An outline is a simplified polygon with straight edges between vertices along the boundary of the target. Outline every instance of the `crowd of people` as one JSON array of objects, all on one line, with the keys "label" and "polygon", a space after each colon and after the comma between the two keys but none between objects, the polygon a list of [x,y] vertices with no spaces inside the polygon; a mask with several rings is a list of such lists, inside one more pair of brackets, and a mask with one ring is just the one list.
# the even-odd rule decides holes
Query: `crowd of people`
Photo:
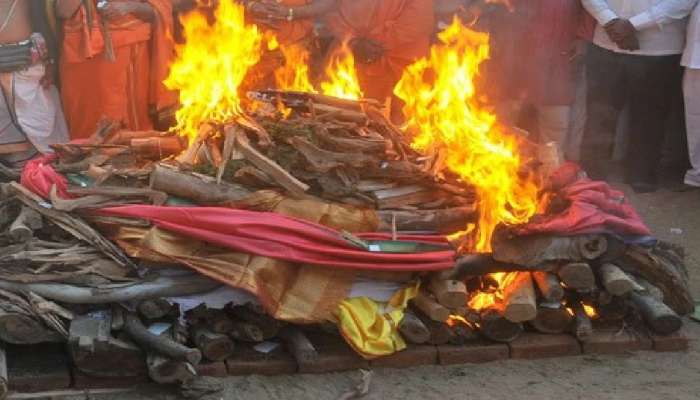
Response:
[{"label": "crowd of people", "polygon": [[[405,67],[428,53],[437,33],[456,16],[476,30],[490,33],[491,57],[482,67],[480,87],[502,122],[525,126],[542,142],[555,142],[564,158],[581,163],[594,178],[605,178],[615,154],[623,151],[625,179],[636,192],[654,192],[659,186],[659,167],[667,137],[684,131],[688,141],[666,156],[683,160],[688,166],[678,190],[700,188],[700,8],[697,0],[244,0],[248,17],[264,28],[274,30],[281,44],[299,44],[319,57],[345,42],[355,55],[359,81],[365,95],[383,102],[391,98],[393,119],[400,120],[400,101],[391,94]],[[103,116],[120,122],[131,130],[164,129],[177,104],[177,94],[164,87],[178,34],[178,14],[196,8],[215,7],[216,0],[0,0],[0,163],[21,163],[37,154],[51,151],[48,145],[88,137]]]}]

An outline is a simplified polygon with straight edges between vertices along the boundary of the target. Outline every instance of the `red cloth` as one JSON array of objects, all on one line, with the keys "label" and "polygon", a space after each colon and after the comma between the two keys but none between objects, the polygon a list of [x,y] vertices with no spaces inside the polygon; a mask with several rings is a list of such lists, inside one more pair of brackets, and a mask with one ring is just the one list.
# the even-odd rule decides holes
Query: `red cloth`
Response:
[{"label": "red cloth", "polygon": [[[340,232],[320,225],[274,213],[257,212],[217,207],[168,207],[135,205],[102,209],[98,212],[106,215],[149,220],[157,226],[170,231],[242,252],[299,263],[330,267],[375,270],[406,271],[429,271],[449,269],[454,266],[455,251],[451,250],[417,253],[383,253],[367,251],[354,246],[342,238]],[[421,236],[419,240],[425,241],[425,237]],[[410,241],[411,236],[403,237]],[[439,239],[430,239],[433,243]]]},{"label": "red cloth", "polygon": [[593,181],[585,177],[581,177],[580,167],[572,163],[566,163],[553,175],[551,185],[555,189],[559,189],[558,193],[561,198],[569,202],[569,206],[561,213],[533,219],[530,223],[516,229],[515,233],[524,235],[539,233],[570,235],[598,233],[612,233],[623,236],[650,236],[651,232],[625,197],[624,193],[613,189],[606,183],[601,181]]},{"label": "red cloth", "polygon": [[50,192],[53,185],[56,185],[59,196],[63,198],[68,198],[72,197],[67,192],[67,178],[56,171],[50,163],[57,158],[54,154],[48,154],[39,156],[27,162],[22,172],[20,182],[23,186],[45,199],[49,199]]}]

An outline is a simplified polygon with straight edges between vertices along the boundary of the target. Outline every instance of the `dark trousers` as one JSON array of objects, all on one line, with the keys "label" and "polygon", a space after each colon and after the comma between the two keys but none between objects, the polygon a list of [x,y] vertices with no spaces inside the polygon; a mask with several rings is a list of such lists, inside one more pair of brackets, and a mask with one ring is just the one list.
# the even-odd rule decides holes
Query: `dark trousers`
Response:
[{"label": "dark trousers", "polygon": [[626,155],[625,166],[626,179],[633,183],[654,183],[663,145],[665,128],[674,94],[679,86],[682,75],[680,64],[680,55],[664,56],[649,56],[620,54],[593,45],[590,49],[587,58],[588,87],[587,94],[588,113],[582,148],[582,162],[594,178],[604,177],[611,160],[618,118],[623,107],[629,105],[630,116],[629,133],[629,143]]}]

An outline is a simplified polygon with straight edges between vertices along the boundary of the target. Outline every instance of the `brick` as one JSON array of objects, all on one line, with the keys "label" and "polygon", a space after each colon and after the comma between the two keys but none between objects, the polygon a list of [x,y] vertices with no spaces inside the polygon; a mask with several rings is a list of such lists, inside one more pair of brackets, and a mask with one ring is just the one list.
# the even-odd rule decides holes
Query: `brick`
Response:
[{"label": "brick", "polygon": [[578,341],[573,336],[566,334],[543,334],[526,332],[509,344],[511,358],[516,359],[535,359],[556,357],[573,356],[581,354],[581,347]]},{"label": "brick", "polygon": [[225,377],[228,373],[226,363],[223,361],[219,361],[217,362],[210,362],[198,364],[195,368],[196,371],[199,376],[220,377]]},{"label": "brick", "polygon": [[689,341],[688,337],[682,329],[678,332],[664,336],[656,334],[652,334],[653,350],[660,352],[666,352],[687,351],[689,347]]},{"label": "brick", "polygon": [[297,372],[297,364],[291,355],[281,346],[275,350],[266,354],[258,352],[251,347],[238,346],[235,355],[226,360],[227,371],[229,375],[234,375],[238,376],[255,374],[268,376],[290,374]]},{"label": "brick", "polygon": [[500,360],[509,359],[509,347],[505,344],[490,342],[483,340],[465,342],[465,345],[441,345],[437,347],[438,353],[438,363],[442,365],[464,364],[475,363],[483,363]]},{"label": "brick", "polygon": [[627,329],[621,330],[595,330],[589,339],[582,343],[583,354],[616,354],[644,350],[652,350],[652,340],[649,338],[635,331]]},{"label": "brick", "polygon": [[131,377],[99,377],[87,375],[83,372],[73,368],[73,387],[77,389],[90,389],[113,388],[127,388],[143,384],[148,383],[149,379],[147,375],[143,375]]},{"label": "brick", "polygon": [[432,365],[437,363],[437,349],[435,346],[427,345],[408,345],[408,347],[404,350],[388,356],[375,359],[370,362],[371,367],[386,368],[405,368],[422,365]]},{"label": "brick", "polygon": [[7,346],[8,384],[10,390],[20,392],[35,392],[70,388],[71,381],[68,358],[63,345],[59,344],[42,344],[27,346]]},{"label": "brick", "polygon": [[340,337],[319,333],[309,334],[309,338],[317,350],[319,355],[317,359],[304,365],[299,365],[299,372],[304,373],[315,373],[338,372],[367,368],[369,368],[369,361],[365,360],[358,354]]}]

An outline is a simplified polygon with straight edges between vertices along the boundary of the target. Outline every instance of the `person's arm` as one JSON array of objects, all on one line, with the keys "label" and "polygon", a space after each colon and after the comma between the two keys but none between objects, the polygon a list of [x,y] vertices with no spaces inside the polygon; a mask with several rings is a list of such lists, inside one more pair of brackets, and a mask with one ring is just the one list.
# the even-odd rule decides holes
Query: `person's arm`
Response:
[{"label": "person's arm", "polygon": [[611,8],[606,0],[581,0],[582,4],[587,11],[594,17],[601,26],[605,26],[612,21],[619,18],[615,12]]},{"label": "person's arm", "polygon": [[634,16],[629,19],[634,28],[638,31],[654,27],[661,27],[669,23],[686,18],[692,11],[697,4],[699,0],[665,0]]},{"label": "person's arm", "polygon": [[82,4],[82,0],[57,0],[56,5],[56,14],[59,18],[66,19],[71,18]]},{"label": "person's arm", "polygon": [[324,15],[333,10],[336,6],[337,0],[314,0],[312,3],[304,6],[294,7],[294,18],[304,19],[313,18]]},{"label": "person's arm", "polygon": [[141,20],[148,22],[152,21],[155,17],[155,12],[151,5],[145,2],[137,1],[127,1],[123,2],[108,2],[106,6],[99,9],[100,14],[108,20],[120,18],[130,14]]}]

